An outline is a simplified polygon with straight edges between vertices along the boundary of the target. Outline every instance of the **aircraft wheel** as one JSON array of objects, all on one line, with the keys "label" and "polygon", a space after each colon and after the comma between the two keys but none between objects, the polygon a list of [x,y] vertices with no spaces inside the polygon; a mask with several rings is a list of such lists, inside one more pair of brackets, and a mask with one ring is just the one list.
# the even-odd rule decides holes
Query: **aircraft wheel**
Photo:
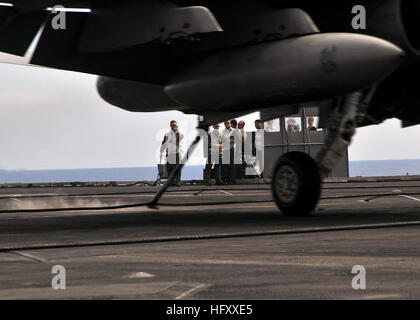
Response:
[{"label": "aircraft wheel", "polygon": [[321,183],[321,179],[318,167],[314,160],[308,154],[301,152],[289,152],[280,158],[277,162],[275,166],[272,178],[272,191],[274,199],[278,207],[285,215],[292,216],[304,216],[308,215],[315,209],[320,197]]}]

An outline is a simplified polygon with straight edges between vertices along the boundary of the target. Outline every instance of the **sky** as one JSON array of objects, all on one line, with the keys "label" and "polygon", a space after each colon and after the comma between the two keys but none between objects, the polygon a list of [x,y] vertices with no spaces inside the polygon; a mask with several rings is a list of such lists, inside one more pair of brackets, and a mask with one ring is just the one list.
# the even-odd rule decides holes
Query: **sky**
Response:
[{"label": "sky", "polygon": [[[177,120],[180,128],[187,138],[187,142],[193,140],[195,136],[196,116],[183,114],[179,112],[141,113],[132,113],[110,105],[100,98],[96,90],[96,76],[72,72],[28,66],[0,63],[0,169],[13,170],[32,170],[155,166],[159,159],[159,149],[164,133],[168,131],[170,120]],[[420,159],[420,126],[400,130],[400,121],[393,119],[381,125],[359,129],[349,150],[350,161],[363,160]],[[203,164],[202,151],[197,150],[190,164]],[[239,118],[247,121],[249,129],[258,113]],[[0,62],[11,57],[7,55],[0,54]]]}]

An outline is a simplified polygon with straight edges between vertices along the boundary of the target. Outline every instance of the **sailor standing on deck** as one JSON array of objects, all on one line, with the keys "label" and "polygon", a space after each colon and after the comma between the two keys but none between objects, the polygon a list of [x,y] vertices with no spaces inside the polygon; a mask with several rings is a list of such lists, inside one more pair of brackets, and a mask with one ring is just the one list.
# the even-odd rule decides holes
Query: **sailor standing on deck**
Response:
[{"label": "sailor standing on deck", "polygon": [[221,132],[222,142],[222,177],[225,184],[236,184],[235,177],[235,166],[234,162],[235,158],[235,131],[231,126],[231,122],[232,121],[228,120],[224,122],[225,129]]},{"label": "sailor standing on deck", "polygon": [[263,128],[263,123],[262,121],[258,119],[254,123],[257,130],[255,134],[255,138],[254,142],[253,153],[256,157],[256,166],[258,169],[256,173],[260,176],[262,175],[264,167],[264,135],[265,131]]},{"label": "sailor standing on deck", "polygon": [[205,181],[207,185],[211,185],[210,181],[211,179],[212,167],[214,163],[214,176],[217,184],[219,185],[223,184],[221,177],[221,173],[220,166],[222,162],[222,145],[221,134],[219,130],[219,125],[214,123],[213,127],[213,131],[210,133],[208,133],[207,158],[208,158],[207,163],[205,169]]},{"label": "sailor standing on deck", "polygon": [[236,147],[236,161],[235,159],[236,167],[236,177],[242,180],[245,176],[245,167],[246,167],[244,155],[245,155],[245,145],[247,137],[247,135],[245,131],[245,122],[241,120],[238,124],[238,130],[237,128],[238,136],[238,140]]},{"label": "sailor standing on deck", "polygon": [[[182,143],[184,138],[183,134],[179,132],[177,122],[174,120],[170,122],[171,130],[165,134],[161,147],[160,152],[160,159],[166,151],[166,160],[168,175],[170,175],[180,162],[182,150]],[[181,170],[175,175],[174,185],[181,186]]]}]

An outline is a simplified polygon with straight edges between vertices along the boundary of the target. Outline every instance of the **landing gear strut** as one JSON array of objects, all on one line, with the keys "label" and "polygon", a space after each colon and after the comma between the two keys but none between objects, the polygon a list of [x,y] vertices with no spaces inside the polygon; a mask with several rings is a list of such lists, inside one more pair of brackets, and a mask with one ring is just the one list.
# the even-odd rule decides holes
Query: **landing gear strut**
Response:
[{"label": "landing gear strut", "polygon": [[323,148],[319,153],[316,161],[306,154],[301,152],[291,152],[286,154],[280,158],[275,166],[272,178],[272,190],[274,199],[281,211],[285,214],[291,216],[302,216],[309,215],[316,207],[320,197],[321,183],[322,179],[327,177],[329,173],[344,154],[352,138],[356,131],[357,125],[362,122],[366,114],[367,109],[374,94],[377,86],[375,86],[365,92],[357,92],[349,95],[336,101],[328,125],[328,137]]}]

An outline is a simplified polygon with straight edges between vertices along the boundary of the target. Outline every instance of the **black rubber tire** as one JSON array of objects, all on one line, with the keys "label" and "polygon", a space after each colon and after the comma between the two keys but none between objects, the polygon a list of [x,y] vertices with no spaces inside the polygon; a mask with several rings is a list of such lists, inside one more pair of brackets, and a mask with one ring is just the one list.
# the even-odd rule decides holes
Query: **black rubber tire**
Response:
[{"label": "black rubber tire", "polygon": [[[288,216],[308,216],[316,207],[320,198],[321,184],[321,179],[318,167],[316,163],[308,154],[301,152],[290,152],[282,156],[275,165],[272,177],[272,191],[275,202],[281,211]],[[296,195],[289,201],[284,201],[279,194],[280,187],[278,185],[277,175],[280,174],[280,169],[285,169],[287,165],[287,170],[293,169],[298,182],[296,190],[293,194]]]}]

